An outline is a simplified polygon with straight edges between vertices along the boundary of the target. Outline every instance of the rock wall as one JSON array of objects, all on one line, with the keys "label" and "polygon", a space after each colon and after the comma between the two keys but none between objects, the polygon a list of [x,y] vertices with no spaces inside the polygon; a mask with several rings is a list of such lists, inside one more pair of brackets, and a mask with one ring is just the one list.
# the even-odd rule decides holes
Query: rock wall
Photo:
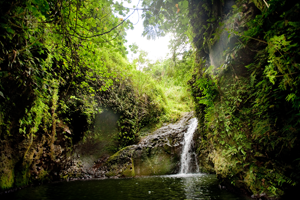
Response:
[{"label": "rock wall", "polygon": [[[63,171],[61,173],[69,177],[71,180],[93,178],[113,178],[124,177],[143,176],[152,175],[175,174],[179,172],[180,164],[180,157],[182,149],[184,133],[186,132],[191,118],[193,117],[193,113],[188,113],[176,123],[166,125],[142,138],[138,144],[129,146],[126,147],[109,157],[104,157],[97,159],[92,167],[89,167],[85,164],[85,160],[78,156],[74,155],[68,167]],[[196,165],[194,162],[194,168]],[[195,162],[195,157],[193,161]],[[194,145],[193,149],[195,149]]]}]

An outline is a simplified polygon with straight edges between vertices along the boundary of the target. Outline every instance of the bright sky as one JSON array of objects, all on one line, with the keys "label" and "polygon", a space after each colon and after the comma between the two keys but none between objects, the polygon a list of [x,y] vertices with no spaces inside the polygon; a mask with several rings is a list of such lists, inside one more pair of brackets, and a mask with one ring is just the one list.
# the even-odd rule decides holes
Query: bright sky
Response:
[{"label": "bright sky", "polygon": [[[126,45],[128,49],[129,53],[128,57],[130,61],[133,60],[133,57],[137,57],[137,54],[134,55],[130,50],[129,52],[129,45],[136,43],[140,49],[144,50],[144,51],[148,52],[148,59],[152,60],[154,61],[158,59],[165,58],[169,52],[168,47],[170,37],[171,36],[167,35],[164,37],[157,38],[156,40],[147,40],[146,37],[141,36],[144,28],[143,27],[143,20],[141,16],[142,12],[142,11],[137,12],[136,10],[135,13],[128,19],[134,24],[136,24],[133,30],[126,30],[127,34],[126,39],[128,41]],[[124,6],[131,8],[135,5],[135,7],[138,3],[138,0],[132,0],[132,1],[131,5],[124,1]],[[141,0],[139,6],[141,9],[142,0]],[[132,11],[125,17],[123,18],[126,18]],[[139,13],[140,17],[138,19],[138,15]]]}]

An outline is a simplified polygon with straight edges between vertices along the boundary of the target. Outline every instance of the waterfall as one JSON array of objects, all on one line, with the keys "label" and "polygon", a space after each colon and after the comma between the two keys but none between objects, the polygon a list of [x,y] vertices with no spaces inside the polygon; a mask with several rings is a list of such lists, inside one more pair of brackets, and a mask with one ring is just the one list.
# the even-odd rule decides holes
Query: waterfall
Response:
[{"label": "waterfall", "polygon": [[[192,151],[191,153],[191,145],[193,138],[193,136],[198,124],[198,122],[196,118],[194,118],[190,120],[190,124],[187,131],[184,136],[184,141],[183,148],[181,156],[181,165],[180,174],[182,174],[191,173],[190,166],[191,159],[192,155],[194,155]],[[196,162],[197,164],[197,161]]]}]

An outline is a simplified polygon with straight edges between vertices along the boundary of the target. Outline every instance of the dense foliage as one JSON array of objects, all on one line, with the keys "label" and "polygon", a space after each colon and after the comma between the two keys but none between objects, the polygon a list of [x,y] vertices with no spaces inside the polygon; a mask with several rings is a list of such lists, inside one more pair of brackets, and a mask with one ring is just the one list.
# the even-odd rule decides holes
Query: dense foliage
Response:
[{"label": "dense foliage", "polygon": [[[72,146],[83,139],[98,140],[93,131],[95,117],[105,109],[110,109],[119,116],[117,134],[113,136],[115,150],[138,141],[141,129],[151,123],[174,121],[178,119],[181,113],[193,108],[187,83],[191,86],[201,136],[198,151],[202,167],[210,165],[224,184],[232,185],[258,197],[278,197],[291,187],[299,184],[300,178],[299,169],[300,165],[299,140],[298,136],[300,128],[299,112],[300,106],[299,81],[300,24],[298,16],[300,3],[284,0],[225,0],[221,1],[205,0],[175,0],[143,1],[140,8],[132,8],[132,12],[142,9],[145,29],[144,34],[151,38],[163,36],[170,31],[174,34],[170,44],[171,58],[152,63],[146,59],[146,52],[139,50],[136,45],[132,46],[132,50],[139,53],[133,63],[129,63],[126,57],[127,52],[124,43],[125,30],[133,25],[125,19],[117,17],[112,12],[117,11],[121,15],[130,14],[128,8],[123,7],[122,3],[114,3],[109,0],[91,0],[87,1],[67,0],[0,1],[0,10],[2,14],[0,21],[0,78],[0,140],[1,160],[0,183],[2,189],[29,184],[34,146],[39,141],[44,141],[43,146],[51,152],[48,159],[55,161],[55,143],[64,142],[63,146],[72,150]],[[12,159],[6,155],[8,148],[19,146]],[[47,166],[44,172],[39,174],[36,178],[43,178],[52,168]],[[188,41],[193,41],[194,47],[187,49]]]},{"label": "dense foliage", "polygon": [[[109,2],[103,1],[84,2],[70,1],[15,1],[11,2],[1,1],[1,12],[5,13],[1,18],[1,43],[2,47],[1,58],[1,92],[3,100],[1,107],[6,126],[11,123],[16,124],[20,123],[20,134],[32,134],[27,130],[32,122],[36,121],[35,129],[31,131],[33,135],[41,122],[41,115],[48,113],[54,117],[57,106],[62,113],[71,104],[82,104],[82,111],[90,122],[90,115],[92,111],[87,108],[95,106],[92,99],[96,92],[105,90],[112,85],[112,79],[116,77],[117,73],[112,71],[107,60],[111,60],[109,54],[119,61],[125,55],[124,48],[117,43],[122,44],[123,40],[122,33],[124,29],[114,29],[121,21],[112,15]],[[31,113],[32,118],[23,117],[25,112]],[[6,134],[10,135],[11,131],[7,127]],[[52,104],[51,113],[47,111]],[[19,97],[22,101],[16,101]],[[35,106],[40,109],[34,110]],[[52,103],[48,102],[53,99]]]},{"label": "dense foliage", "polygon": [[195,102],[195,109],[199,120],[202,139],[199,145],[200,158],[211,164],[220,179],[258,197],[269,197],[282,195],[286,189],[299,184],[299,141],[298,137],[299,129],[299,31],[300,24],[297,15],[299,11],[299,4],[295,2],[274,0],[267,1],[251,0],[231,0],[217,1],[209,0],[195,1],[163,0],[159,1],[144,1],[145,33],[150,37],[162,36],[168,32],[174,32],[178,35],[177,39],[192,38],[194,44],[197,49],[195,62],[197,70],[190,82]]},{"label": "dense foliage", "polygon": [[[286,189],[299,183],[299,141],[298,137],[299,131],[299,75],[299,20],[297,16],[299,9],[299,4],[288,1],[281,1],[273,0],[268,2],[269,8],[266,4],[256,1],[239,1],[227,15],[225,5],[220,5],[223,10],[224,15],[212,11],[215,5],[213,1],[194,2],[193,10],[190,14],[196,17],[191,19],[194,23],[195,43],[199,50],[199,69],[190,83],[193,87],[194,98],[197,103],[196,109],[201,122],[202,140],[199,150],[209,156],[219,177],[240,188],[247,188],[249,192],[255,195],[280,196]],[[237,41],[235,45],[230,47],[220,56],[225,59],[217,66],[208,67],[213,61],[211,57],[215,47],[222,42],[222,34],[218,28],[214,28],[210,22],[218,19],[217,23],[227,31],[229,41]],[[199,24],[198,18],[206,19]]]},{"label": "dense foliage", "polygon": [[166,101],[165,110],[166,110],[165,114],[160,117],[160,122],[164,122],[175,121],[181,117],[183,112],[189,112],[193,108],[193,104],[191,96],[190,87],[186,84],[191,77],[192,71],[194,67],[194,59],[193,50],[182,52],[182,57],[177,56],[169,58],[151,63],[149,63],[142,71],[150,78],[155,80],[157,87],[161,88],[163,94]]},{"label": "dense foliage", "polygon": [[[0,1],[0,10],[2,14],[0,20],[0,43],[1,47],[0,58],[0,117],[1,159],[0,181],[1,189],[26,185],[35,178],[31,177],[36,174],[35,179],[41,179],[49,174],[53,168],[57,167],[60,163],[56,155],[58,144],[66,149],[65,154],[72,152],[73,145],[84,139],[95,138],[93,131],[95,117],[105,109],[110,109],[118,115],[118,134],[110,136],[114,141],[114,146],[109,148],[114,151],[124,146],[137,142],[140,128],[156,120],[164,111],[163,105],[165,100],[161,98],[163,92],[152,82],[147,82],[141,86],[138,80],[140,73],[126,58],[126,49],[123,44],[126,29],[133,25],[125,19],[114,16],[113,11],[118,11],[120,15],[128,14],[128,10],[123,11],[111,1],[101,0],[81,1],[39,0],[17,1]],[[44,153],[36,156],[41,146]],[[38,167],[44,169],[38,171],[35,166],[42,160]],[[20,151],[14,151],[15,146]]]}]

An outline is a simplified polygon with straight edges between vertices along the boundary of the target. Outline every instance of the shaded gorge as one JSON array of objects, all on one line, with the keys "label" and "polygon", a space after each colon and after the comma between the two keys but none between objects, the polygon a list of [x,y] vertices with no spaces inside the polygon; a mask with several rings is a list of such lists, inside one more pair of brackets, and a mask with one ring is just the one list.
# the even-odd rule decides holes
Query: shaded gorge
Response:
[{"label": "shaded gorge", "polygon": [[[12,193],[3,195],[3,199],[26,200],[35,200],[39,199],[48,200],[70,199],[74,200],[79,199],[97,200],[102,199],[131,199],[196,199],[209,200],[213,199],[236,200],[245,200],[250,198],[237,195],[224,190],[224,186],[220,186],[216,177],[214,174],[194,173],[189,173],[198,171],[197,159],[195,158],[195,154],[192,147],[193,140],[193,136],[198,124],[197,119],[193,117],[192,113],[189,113],[176,124],[170,124],[158,130],[157,133],[143,139],[145,148],[151,146],[152,153],[147,154],[139,153],[140,156],[133,156],[136,154],[130,152],[143,151],[142,145],[134,145],[123,150],[113,157],[114,162],[108,161],[114,165],[108,165],[106,176],[119,170],[124,174],[124,170],[120,170],[120,166],[124,166],[131,167],[131,171],[136,171],[138,176],[134,178],[119,178],[123,176],[113,176],[109,179],[94,179],[86,180],[86,179],[67,182],[59,182],[51,184],[47,184],[36,187],[28,188]],[[173,150],[175,155],[181,153],[181,159],[177,161],[180,166],[180,170],[174,169],[180,174],[164,175],[156,175],[162,173],[172,173],[172,171],[161,171],[164,165],[170,165],[172,158],[165,157],[169,152],[154,150],[165,147],[160,145],[159,138],[163,136],[164,140],[170,141],[166,138],[171,138],[174,136],[178,137],[178,145],[169,145],[173,148],[177,147],[177,150]],[[145,176],[145,170],[151,170],[150,176]],[[131,160],[131,164],[126,165],[127,160]],[[156,165],[154,161],[156,158],[158,159]],[[115,164],[118,168],[114,169]],[[135,164],[136,170],[133,169]],[[133,158],[136,162],[132,162]],[[167,162],[168,158],[170,162]]]}]

